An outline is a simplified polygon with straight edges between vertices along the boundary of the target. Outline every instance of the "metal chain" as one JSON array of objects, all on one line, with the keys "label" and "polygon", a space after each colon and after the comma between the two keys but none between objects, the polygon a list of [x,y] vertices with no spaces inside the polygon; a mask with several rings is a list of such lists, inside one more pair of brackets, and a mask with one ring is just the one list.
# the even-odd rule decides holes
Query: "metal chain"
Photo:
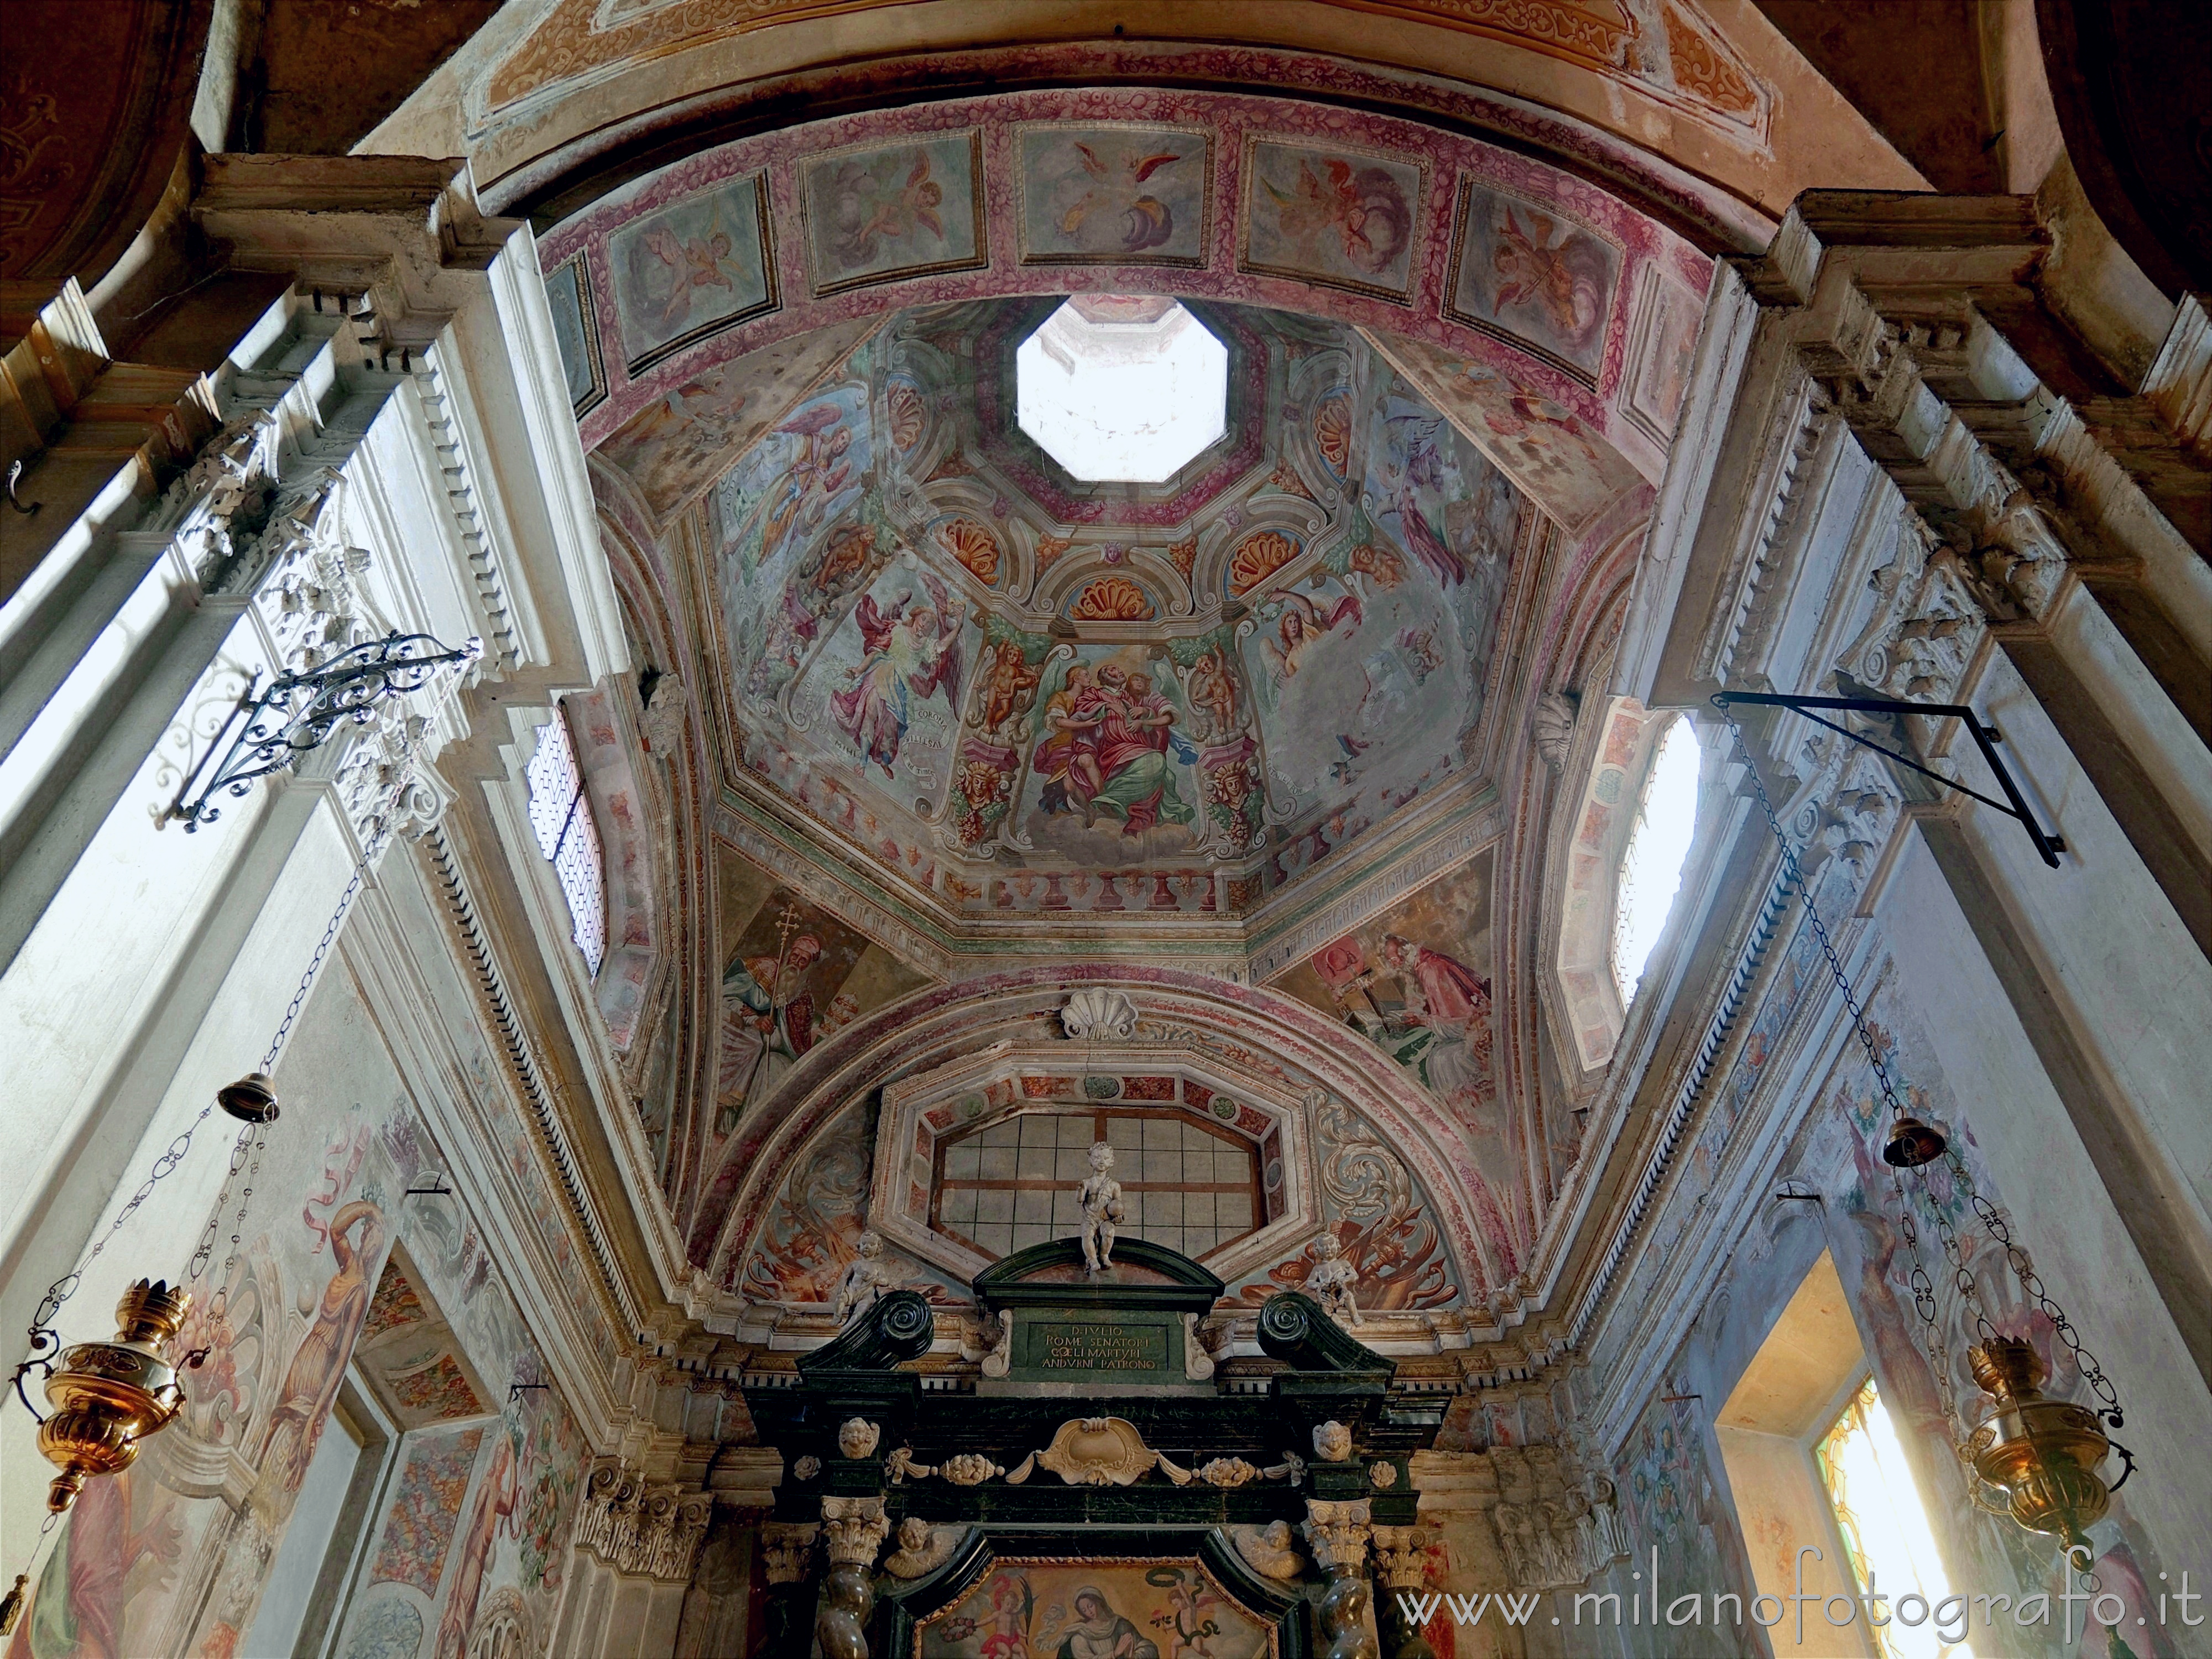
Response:
[{"label": "metal chain", "polygon": [[[1946,1148],[1945,1161],[1954,1182],[1992,1239],[2005,1250],[2011,1270],[2070,1352],[2086,1384],[2104,1404],[2100,1414],[2114,1428],[2124,1425],[2115,1389],[2094,1352],[2084,1347],[2070,1320],[2049,1293],[1996,1206],[1979,1193],[1955,1144]],[[1741,726],[1731,711],[1723,710],[1783,860],[1786,873],[1799,896],[1893,1117],[1904,1112],[1866,1021],[1810,895],[1809,888],[1751,757]],[[1911,1285],[1948,1424],[1958,1425],[1954,1385],[1938,1334],[1933,1282],[1925,1271],[1918,1249],[1918,1231],[1901,1179],[1893,1168],[1893,1185],[1899,1200],[1903,1232],[1912,1257]],[[1930,1190],[1924,1166],[1915,1171],[1956,1288],[1973,1318],[1977,1335],[1984,1340],[2001,1334],[1990,1320],[1950,1219]],[[1962,1462],[1969,1462],[1963,1439],[1954,1441]]]},{"label": "metal chain", "polygon": [[[2050,1322],[2075,1363],[2084,1382],[2104,1404],[2099,1413],[2114,1428],[2124,1426],[2124,1420],[2115,1389],[2094,1352],[2085,1348],[2066,1313],[2052,1298],[2036,1272],[2026,1250],[2013,1239],[2009,1228],[1998,1209],[1976,1191],[1957,1151],[1952,1150],[1947,1158],[1955,1179],[1964,1185],[1972,1208],[1993,1239],[2006,1251],[2008,1263],[2024,1291]],[[1998,1334],[1984,1320],[1979,1330],[1984,1337]]]},{"label": "metal chain", "polygon": [[[1808,884],[1768,795],[1734,712],[1723,708],[1737,754],[1741,757],[1758,802],[1780,852],[1784,874],[1801,900],[1813,933],[1845,1005],[1893,1120],[1905,1115],[1880,1049],[1815,904]],[[1910,1287],[1944,1419],[1946,1437],[1962,1463],[1969,1463],[1947,1346],[1942,1334],[1934,1284],[1920,1251],[1918,1224],[1899,1171],[1892,1166],[1892,1182],[1898,1201],[1900,1231],[1911,1255]],[[1919,1181],[1958,1287],[1980,1324],[1986,1324],[1972,1274],[1966,1269],[1954,1229],[1926,1189],[1924,1173]]]},{"label": "metal chain", "polygon": [[[61,1309],[78,1290],[84,1274],[127,1221],[188,1156],[196,1133],[216,1109],[210,1102],[155,1160],[148,1175],[74,1268],[52,1283],[42,1297],[29,1330],[30,1348],[14,1372],[15,1390],[21,1398],[24,1375],[59,1351],[60,1340],[52,1328]],[[222,1217],[241,1170],[246,1176],[216,1296],[225,1296],[242,1237],[245,1215],[265,1141],[265,1125],[246,1124],[234,1144],[225,1179],[188,1266],[188,1278],[195,1283],[203,1278],[220,1235]],[[277,1027],[258,1070],[270,1075],[356,896],[393,832],[392,814],[389,811],[373,830]],[[400,749],[395,770],[403,790],[410,774],[418,737],[409,718],[402,715]]]}]

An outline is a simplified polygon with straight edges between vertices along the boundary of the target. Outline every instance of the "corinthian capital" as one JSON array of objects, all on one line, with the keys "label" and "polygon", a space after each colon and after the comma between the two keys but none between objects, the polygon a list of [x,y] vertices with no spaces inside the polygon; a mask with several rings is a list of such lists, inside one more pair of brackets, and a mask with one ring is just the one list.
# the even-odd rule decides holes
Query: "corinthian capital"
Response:
[{"label": "corinthian capital", "polygon": [[880,1497],[852,1498],[824,1497],[822,1501],[823,1533],[831,1566],[849,1565],[865,1568],[872,1566],[889,1530],[884,1498]]},{"label": "corinthian capital", "polygon": [[1364,1499],[1340,1501],[1307,1500],[1308,1519],[1302,1530],[1316,1565],[1325,1572],[1360,1571],[1364,1568],[1367,1547],[1371,1533],[1370,1501]]}]

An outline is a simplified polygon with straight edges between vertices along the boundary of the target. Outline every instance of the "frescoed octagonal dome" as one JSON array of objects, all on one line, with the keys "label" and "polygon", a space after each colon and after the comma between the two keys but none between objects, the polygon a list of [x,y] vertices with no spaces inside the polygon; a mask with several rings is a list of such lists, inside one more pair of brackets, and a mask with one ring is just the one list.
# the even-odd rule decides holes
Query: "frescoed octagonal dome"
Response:
[{"label": "frescoed octagonal dome", "polygon": [[729,656],[727,684],[747,768],[864,852],[908,874],[928,866],[933,888],[960,908],[1001,912],[1068,908],[1216,914],[1246,908],[1404,813],[1463,771],[1467,741],[1481,716],[1500,605],[1523,527],[1524,503],[1499,472],[1361,336],[1336,324],[1261,310],[1193,303],[1194,319],[1227,349],[1224,434],[1160,483],[1085,482],[1051,457],[1018,422],[1017,352],[1060,302],[1040,297],[898,313],[847,356],[732,465],[712,494],[710,557]]}]

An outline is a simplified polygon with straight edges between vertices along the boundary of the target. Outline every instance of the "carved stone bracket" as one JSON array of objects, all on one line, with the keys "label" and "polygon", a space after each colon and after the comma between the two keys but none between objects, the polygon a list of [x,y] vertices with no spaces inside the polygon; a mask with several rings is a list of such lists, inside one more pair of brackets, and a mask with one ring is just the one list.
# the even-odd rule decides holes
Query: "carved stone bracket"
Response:
[{"label": "carved stone bracket", "polygon": [[688,1492],[678,1485],[653,1485],[615,1458],[597,1462],[589,1476],[575,1524],[574,1544],[619,1573],[678,1583],[690,1581],[711,1516],[712,1498],[705,1492]]}]

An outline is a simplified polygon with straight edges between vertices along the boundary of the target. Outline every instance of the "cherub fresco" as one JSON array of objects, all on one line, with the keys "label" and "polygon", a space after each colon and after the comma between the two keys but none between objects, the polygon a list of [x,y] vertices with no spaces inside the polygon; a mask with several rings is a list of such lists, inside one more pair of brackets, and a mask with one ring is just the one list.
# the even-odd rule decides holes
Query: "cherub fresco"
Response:
[{"label": "cherub fresco", "polygon": [[930,155],[919,149],[904,155],[878,155],[845,161],[831,175],[825,186],[831,213],[830,247],[841,264],[849,269],[874,262],[881,240],[902,240],[922,228],[941,242],[946,233],[939,210],[945,198],[944,185],[933,178]]},{"label": "cherub fresco", "polygon": [[1583,345],[1602,321],[1605,314],[1604,269],[1602,264],[1582,256],[1578,234],[1544,214],[1530,211],[1525,229],[1512,207],[1504,210],[1501,237],[1492,251],[1492,267],[1498,281],[1494,301],[1498,310],[1530,304],[1540,312],[1551,331],[1564,340]]},{"label": "cherub fresco", "polygon": [[1043,676],[1043,662],[1030,662],[1017,641],[1006,639],[985,643],[979,662],[978,702],[975,722],[987,738],[1001,742],[1034,705],[1036,691]]},{"label": "cherub fresco", "polygon": [[1200,742],[1217,743],[1233,738],[1240,728],[1237,686],[1224,650],[1217,644],[1202,652],[1192,667],[1186,690],[1194,714],[1195,737]]},{"label": "cherub fresco", "polygon": [[922,578],[929,599],[918,605],[910,592],[884,611],[872,595],[863,596],[854,614],[866,655],[860,665],[848,671],[851,684],[830,698],[836,722],[860,750],[861,771],[872,761],[888,781],[895,780],[894,763],[913,714],[913,704],[942,690],[949,704],[957,704],[962,663],[958,639],[961,611],[940,580],[925,572]]},{"label": "cherub fresco", "polygon": [[1386,169],[1334,157],[1324,158],[1317,169],[1312,159],[1300,157],[1295,188],[1286,191],[1263,175],[1258,181],[1275,205],[1280,231],[1290,243],[1310,246],[1326,240],[1334,244],[1346,264],[1363,272],[1380,273],[1389,269],[1404,251],[1410,235],[1411,213],[1402,188]]},{"label": "cherub fresco", "polygon": [[632,290],[652,308],[652,320],[662,331],[671,331],[688,318],[699,289],[719,289],[735,295],[739,279],[750,274],[733,266],[734,240],[726,229],[686,239],[665,225],[647,228],[630,249]]}]

